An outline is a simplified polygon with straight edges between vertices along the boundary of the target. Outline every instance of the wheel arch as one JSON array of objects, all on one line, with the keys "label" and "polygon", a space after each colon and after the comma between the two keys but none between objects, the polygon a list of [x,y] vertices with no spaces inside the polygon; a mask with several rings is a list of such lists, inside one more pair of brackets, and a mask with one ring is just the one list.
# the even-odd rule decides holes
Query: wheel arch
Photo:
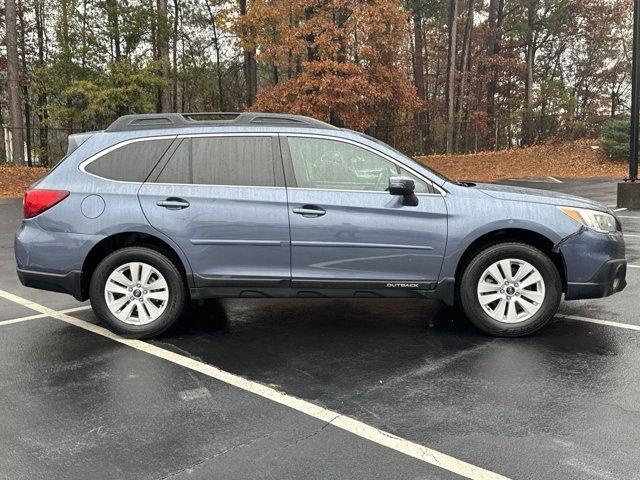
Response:
[{"label": "wheel arch", "polygon": [[133,231],[113,234],[104,238],[94,245],[88,253],[83,263],[81,277],[81,294],[82,300],[86,300],[88,296],[90,279],[97,266],[106,256],[115,251],[124,248],[134,246],[151,248],[165,255],[172,260],[180,272],[188,293],[190,284],[192,283],[192,276],[190,266],[179,250],[157,236],[145,232]]},{"label": "wheel arch", "polygon": [[481,251],[489,247],[500,243],[515,242],[526,244],[539,249],[549,257],[557,268],[561,278],[562,290],[566,292],[566,266],[562,253],[554,251],[554,242],[546,236],[536,231],[520,228],[502,228],[485,233],[474,240],[469,244],[462,254],[456,267],[455,276],[455,297],[458,298],[459,287],[462,275],[472,259]]}]

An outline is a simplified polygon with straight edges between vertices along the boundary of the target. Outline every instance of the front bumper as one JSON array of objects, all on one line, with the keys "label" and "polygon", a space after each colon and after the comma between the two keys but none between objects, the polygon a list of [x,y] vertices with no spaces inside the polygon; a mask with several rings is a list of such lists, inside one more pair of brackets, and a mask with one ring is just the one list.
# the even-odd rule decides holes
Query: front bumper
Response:
[{"label": "front bumper", "polygon": [[606,297],[623,290],[626,286],[626,276],[627,264],[626,260],[611,260],[603,265],[598,273],[588,282],[567,282],[567,287],[565,295],[565,300],[571,300]]},{"label": "front bumper", "polygon": [[565,299],[570,300],[605,297],[623,290],[626,285],[626,276],[627,262],[625,258],[625,247],[622,233],[616,232],[609,234],[602,234],[588,229],[584,229],[560,242],[557,247],[562,254],[565,266],[566,278],[566,286]]},{"label": "front bumper", "polygon": [[17,269],[17,274],[20,281],[24,286],[44,290],[70,294],[79,301],[83,301],[87,298],[83,298],[81,284],[81,271],[72,271],[65,274],[58,274]]}]

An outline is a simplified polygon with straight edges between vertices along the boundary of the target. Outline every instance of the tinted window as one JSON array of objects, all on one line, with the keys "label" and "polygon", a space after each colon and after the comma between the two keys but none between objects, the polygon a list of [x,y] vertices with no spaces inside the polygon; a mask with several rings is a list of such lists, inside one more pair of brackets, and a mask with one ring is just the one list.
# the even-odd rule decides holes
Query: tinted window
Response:
[{"label": "tinted window", "polygon": [[348,143],[327,139],[296,137],[289,137],[288,142],[295,176],[298,187],[305,188],[377,191],[383,192],[388,189],[389,180],[390,176],[407,175],[416,182],[416,193],[425,193],[429,191],[427,184],[404,170],[400,171],[396,164],[383,157],[368,150]]},{"label": "tinted window", "polygon": [[193,174],[191,166],[191,143],[190,139],[183,139],[178,147],[174,152],[166,165],[163,169],[157,180],[160,183],[169,183],[186,184],[193,183]]},{"label": "tinted window", "polygon": [[151,140],[133,142],[122,146],[100,157],[86,166],[84,171],[105,178],[113,180],[136,182],[143,182],[147,177],[153,168],[172,143],[173,139]]},{"label": "tinted window", "polygon": [[211,185],[265,186],[275,186],[275,181],[272,142],[271,137],[201,137],[201,138],[184,139],[156,181],[163,183],[187,183]]}]

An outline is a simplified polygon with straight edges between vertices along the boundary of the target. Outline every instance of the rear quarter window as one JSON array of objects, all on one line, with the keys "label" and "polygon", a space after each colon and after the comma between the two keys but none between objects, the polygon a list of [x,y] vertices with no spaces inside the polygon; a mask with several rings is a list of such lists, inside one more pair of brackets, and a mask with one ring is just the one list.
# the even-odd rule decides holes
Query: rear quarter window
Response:
[{"label": "rear quarter window", "polygon": [[88,173],[104,178],[112,180],[134,182],[143,182],[156,164],[168,149],[174,138],[168,139],[146,140],[137,141],[123,145],[99,157],[85,166],[84,170]]}]

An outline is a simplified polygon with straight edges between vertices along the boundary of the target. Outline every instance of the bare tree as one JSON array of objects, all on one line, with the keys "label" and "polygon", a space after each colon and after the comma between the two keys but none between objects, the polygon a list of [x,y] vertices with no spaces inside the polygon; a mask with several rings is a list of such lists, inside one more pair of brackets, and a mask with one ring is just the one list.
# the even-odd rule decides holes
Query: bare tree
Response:
[{"label": "bare tree", "polygon": [[454,149],[455,112],[455,84],[457,27],[458,7],[457,0],[450,0],[449,25],[448,55],[447,66],[446,91],[446,97],[445,101],[447,110],[446,117],[446,150],[447,154],[452,154]]},{"label": "bare tree", "polygon": [[[41,164],[48,165],[49,161],[48,130],[47,94],[43,91],[39,91],[37,99],[37,110],[39,130],[38,132],[39,156]],[[36,0],[34,4],[36,24],[38,54],[37,67],[42,70],[45,65],[45,27],[44,4],[44,0]],[[83,46],[83,59],[85,50]]]},{"label": "bare tree", "polygon": [[527,146],[533,144],[533,99],[534,77],[534,64],[536,52],[535,26],[537,3],[535,0],[529,0],[527,10],[526,56],[525,98],[524,99],[524,110],[522,128],[522,135],[521,146]]},{"label": "bare tree", "polygon": [[12,140],[12,162],[17,165],[21,165],[24,158],[24,124],[22,112],[22,102],[20,86],[19,63],[17,44],[18,40],[17,29],[16,4],[15,0],[5,0],[6,43],[7,51],[7,88],[10,118],[10,128]]},{"label": "bare tree", "polygon": [[2,116],[2,112],[0,109],[0,163],[3,163],[7,161],[5,143],[5,137],[4,122]]},{"label": "bare tree", "polygon": [[[426,101],[426,95],[424,69],[424,46],[423,38],[424,34],[423,30],[422,5],[415,5],[412,17],[413,23],[413,38],[414,42],[413,62],[414,84],[416,88],[416,92],[421,101]],[[427,126],[426,115],[423,106],[419,111],[414,114],[414,121],[418,126],[421,138],[422,145],[426,144],[427,136]]]},{"label": "bare tree", "polygon": [[173,52],[172,63],[172,111],[178,111],[178,47],[178,42],[180,19],[180,7],[179,0],[174,0],[174,18],[173,25],[172,48]]},{"label": "bare tree", "polygon": [[157,15],[158,21],[157,38],[158,58],[161,62],[162,76],[166,83],[162,88],[160,94],[160,106],[162,112],[169,112],[172,108],[170,87],[171,79],[169,53],[169,38],[168,9],[167,0],[157,0]]},{"label": "bare tree", "polygon": [[[24,114],[26,149],[27,163],[29,167],[33,166],[32,157],[31,126],[31,108],[29,96],[29,90],[25,82],[22,86],[22,94],[24,101]],[[24,16],[24,6],[22,1],[18,0],[18,19],[20,27],[20,33],[19,35],[22,71],[27,76],[26,38],[26,28]]]},{"label": "bare tree", "polygon": [[[462,113],[464,99],[466,94],[467,81],[470,64],[471,46],[472,35],[474,23],[474,6],[475,0],[467,0],[466,24],[465,26],[463,42],[461,64],[460,62],[461,77],[459,86],[458,101],[458,111]],[[457,130],[458,134],[456,137],[456,145],[458,145],[461,137],[461,129],[462,122],[459,122]]]},{"label": "bare tree", "polygon": [[219,102],[220,110],[224,112],[226,108],[223,93],[221,55],[221,48],[216,23],[216,16],[213,12],[209,0],[205,0],[205,2],[212,26],[213,40],[216,63],[216,69],[218,88]]},{"label": "bare tree", "polygon": [[[487,57],[493,60],[500,50],[501,30],[504,17],[504,0],[490,0],[488,22],[489,31],[486,40],[486,53]],[[486,103],[487,107],[487,115],[489,119],[493,118],[495,114],[495,101],[498,77],[498,69],[494,62],[491,66],[491,75],[487,87],[487,99]],[[485,70],[484,64],[479,72],[483,74]]]},{"label": "bare tree", "polygon": [[[246,105],[251,106],[255,100],[257,92],[257,66],[255,56],[255,49],[248,49],[244,48],[243,51],[245,80],[246,84]],[[239,12],[241,16],[246,15],[247,11],[247,0],[239,0]]]}]

